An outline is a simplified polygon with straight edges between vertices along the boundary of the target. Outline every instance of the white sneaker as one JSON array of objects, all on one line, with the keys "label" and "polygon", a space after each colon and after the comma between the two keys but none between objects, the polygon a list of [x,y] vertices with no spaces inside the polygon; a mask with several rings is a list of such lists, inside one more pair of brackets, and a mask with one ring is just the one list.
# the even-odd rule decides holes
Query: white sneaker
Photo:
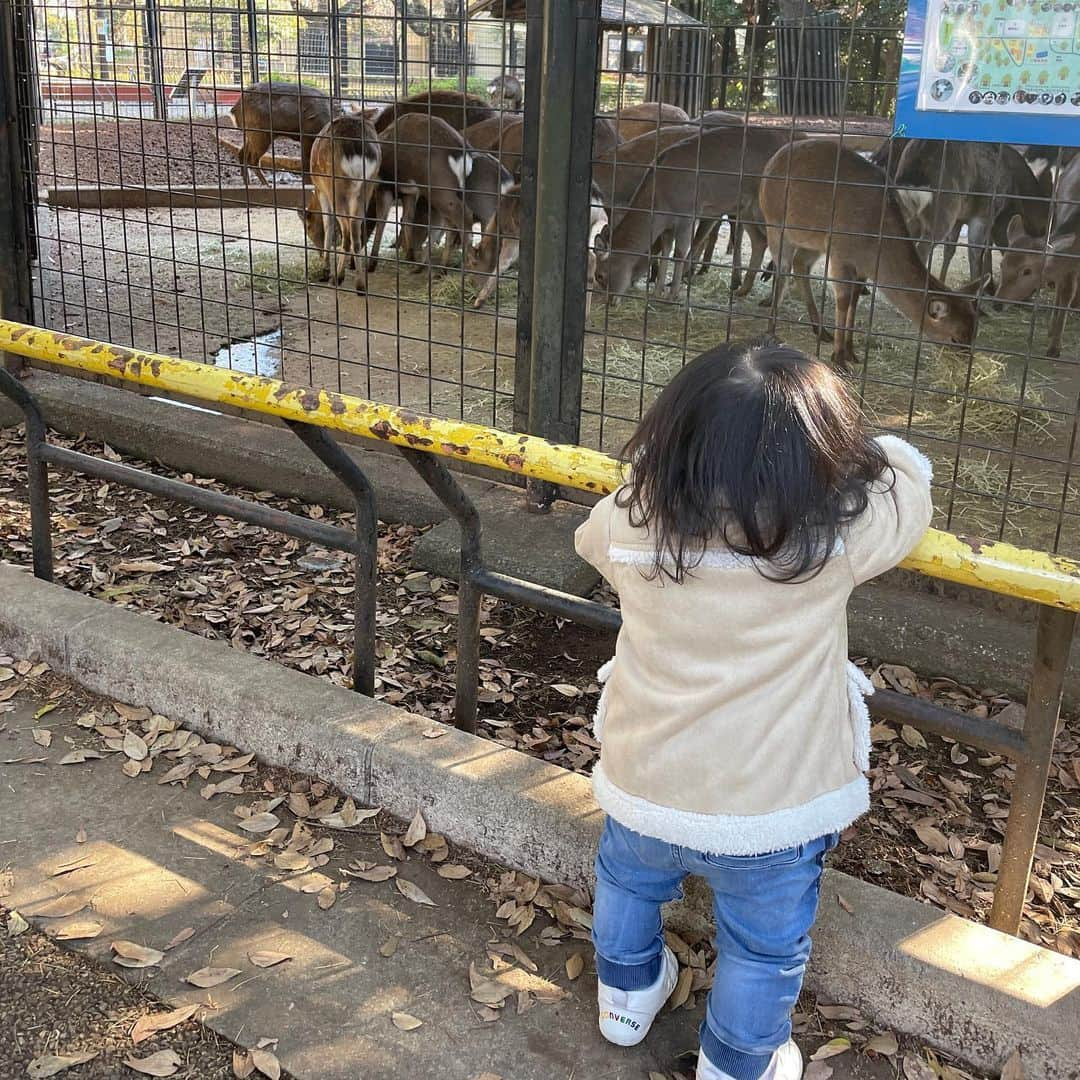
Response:
[{"label": "white sneaker", "polygon": [[[761,1080],[801,1080],[803,1073],[803,1059],[800,1051],[794,1040],[790,1040],[775,1051],[766,1070],[762,1075]],[[699,1053],[695,1080],[733,1080],[729,1073],[724,1072],[710,1062],[704,1053]]]},{"label": "white sneaker", "polygon": [[626,991],[607,986],[602,982],[598,982],[599,1026],[602,1035],[611,1043],[626,1047],[637,1045],[646,1037],[656,1016],[674,990],[678,977],[678,962],[669,947],[665,946],[662,958],[661,974],[651,986],[638,990]]}]

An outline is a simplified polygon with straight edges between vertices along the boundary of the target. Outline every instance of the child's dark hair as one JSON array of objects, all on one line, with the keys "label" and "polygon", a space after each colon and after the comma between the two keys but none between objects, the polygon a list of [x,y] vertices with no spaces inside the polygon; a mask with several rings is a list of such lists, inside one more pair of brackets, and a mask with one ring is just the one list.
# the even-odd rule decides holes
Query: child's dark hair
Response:
[{"label": "child's dark hair", "polygon": [[803,580],[819,572],[837,544],[844,525],[866,510],[869,484],[880,478],[888,465],[884,452],[866,431],[859,405],[839,375],[827,364],[767,337],[751,343],[721,345],[697,357],[673,378],[650,409],[622,452],[631,465],[630,482],[617,498],[635,527],[648,528],[657,550],[649,578],[662,575],[678,583],[700,562],[707,544],[719,540],[732,552],[760,559],[759,571],[778,581]]}]

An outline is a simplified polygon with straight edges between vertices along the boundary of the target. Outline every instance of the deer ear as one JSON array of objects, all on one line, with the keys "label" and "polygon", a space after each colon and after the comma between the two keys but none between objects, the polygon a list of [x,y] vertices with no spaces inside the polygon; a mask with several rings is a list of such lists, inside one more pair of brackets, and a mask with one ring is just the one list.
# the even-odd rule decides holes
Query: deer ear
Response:
[{"label": "deer ear", "polygon": [[992,274],[987,274],[970,281],[959,287],[956,291],[961,294],[968,295],[976,295],[980,293],[990,291],[993,279]]},{"label": "deer ear", "polygon": [[949,304],[945,299],[938,297],[932,297],[928,299],[926,309],[928,317],[933,320],[938,321],[946,317],[949,311]]},{"label": "deer ear", "polygon": [[1007,241],[1010,247],[1016,247],[1024,236],[1025,232],[1022,216],[1019,214],[1014,214],[1010,220],[1007,229]]}]

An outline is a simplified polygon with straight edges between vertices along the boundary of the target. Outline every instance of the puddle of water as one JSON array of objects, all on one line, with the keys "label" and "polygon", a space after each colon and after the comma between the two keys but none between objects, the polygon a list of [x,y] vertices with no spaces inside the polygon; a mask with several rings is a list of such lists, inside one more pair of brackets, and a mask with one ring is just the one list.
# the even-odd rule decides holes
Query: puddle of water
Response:
[{"label": "puddle of water", "polygon": [[275,378],[280,376],[282,368],[282,330],[278,329],[269,333],[255,337],[247,341],[233,343],[224,347],[212,355],[211,360],[214,366],[240,372]]}]

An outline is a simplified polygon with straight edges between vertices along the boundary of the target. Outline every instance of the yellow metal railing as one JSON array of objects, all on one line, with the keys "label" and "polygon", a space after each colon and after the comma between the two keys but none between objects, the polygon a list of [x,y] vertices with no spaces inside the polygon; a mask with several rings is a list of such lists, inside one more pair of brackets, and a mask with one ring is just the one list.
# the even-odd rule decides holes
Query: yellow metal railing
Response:
[{"label": "yellow metal railing", "polygon": [[[608,455],[584,447],[553,444],[536,437],[506,432],[480,425],[420,415],[408,409],[170,357],[90,340],[0,319],[0,350],[89,373],[117,378],[210,403],[231,406],[393,444],[599,494],[612,492],[621,482],[621,463]],[[902,566],[929,576],[1070,611],[1080,611],[1080,562],[995,541],[981,541],[930,529]]]}]

